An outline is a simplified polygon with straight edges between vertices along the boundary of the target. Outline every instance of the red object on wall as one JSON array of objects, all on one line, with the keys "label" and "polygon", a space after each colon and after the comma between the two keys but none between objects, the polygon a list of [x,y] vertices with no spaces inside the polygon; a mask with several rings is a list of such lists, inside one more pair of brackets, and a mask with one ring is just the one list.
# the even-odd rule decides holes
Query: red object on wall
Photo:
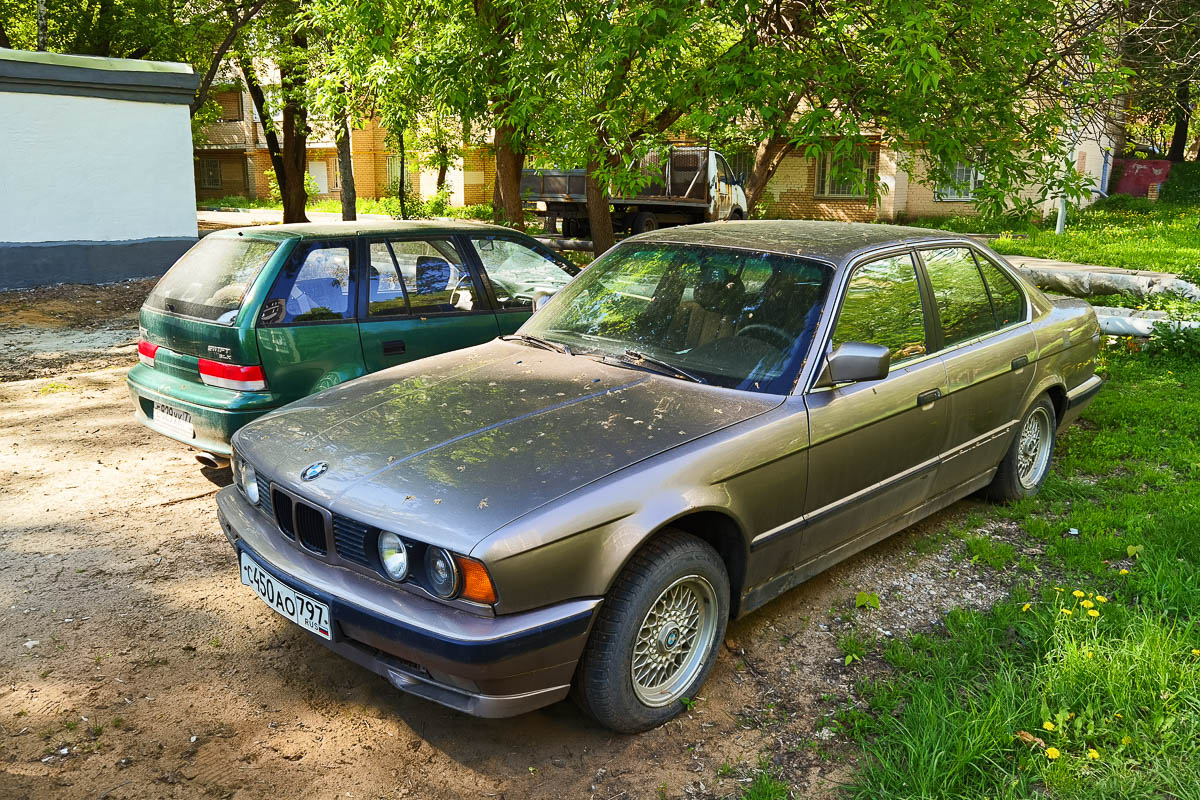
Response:
[{"label": "red object on wall", "polygon": [[1171,167],[1171,162],[1166,160],[1124,159],[1119,159],[1118,163],[1124,167],[1114,192],[1139,197],[1146,197],[1151,184],[1160,184],[1166,181]]}]

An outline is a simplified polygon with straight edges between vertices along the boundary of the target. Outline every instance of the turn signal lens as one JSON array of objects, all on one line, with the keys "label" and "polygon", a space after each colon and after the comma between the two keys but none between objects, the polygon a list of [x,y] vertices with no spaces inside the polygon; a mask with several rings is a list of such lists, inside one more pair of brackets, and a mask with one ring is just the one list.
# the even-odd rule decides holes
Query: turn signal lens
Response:
[{"label": "turn signal lens", "polygon": [[462,579],[461,597],[479,603],[491,605],[495,603],[497,598],[495,590],[485,566],[480,562],[465,556],[458,555],[456,559]]},{"label": "turn signal lens", "polygon": [[202,382],[208,385],[240,391],[262,391],[267,388],[264,371],[260,365],[248,366],[243,366],[214,361],[208,359],[200,358],[198,367]]},{"label": "turn signal lens", "polygon": [[139,339],[138,346],[138,356],[141,363],[149,367],[154,367],[156,352],[159,346],[151,343],[144,339]]}]

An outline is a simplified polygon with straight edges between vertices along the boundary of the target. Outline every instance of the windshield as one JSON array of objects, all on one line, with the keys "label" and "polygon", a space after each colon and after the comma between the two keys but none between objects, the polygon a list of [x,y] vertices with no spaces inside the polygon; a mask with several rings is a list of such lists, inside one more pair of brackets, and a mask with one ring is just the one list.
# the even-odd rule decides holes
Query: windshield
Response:
[{"label": "windshield", "polygon": [[709,384],[781,395],[790,391],[808,350],[832,274],[831,267],[801,258],[744,250],[647,243],[622,245],[596,261],[523,326],[519,332],[567,345],[575,352],[623,357],[629,349],[683,370]]},{"label": "windshield", "polygon": [[151,308],[225,324],[233,323],[247,291],[279,245],[275,242],[244,237],[208,236],[197,243],[162,277],[146,301]]}]

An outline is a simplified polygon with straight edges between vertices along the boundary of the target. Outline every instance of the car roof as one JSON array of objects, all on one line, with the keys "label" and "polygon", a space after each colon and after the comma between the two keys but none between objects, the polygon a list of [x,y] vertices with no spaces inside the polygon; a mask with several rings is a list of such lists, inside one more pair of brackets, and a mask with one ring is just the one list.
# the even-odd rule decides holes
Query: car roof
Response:
[{"label": "car roof", "polygon": [[450,235],[468,233],[520,234],[510,228],[467,220],[435,220],[351,221],[317,222],[254,226],[220,231],[223,235],[252,235],[256,237],[283,238],[322,238],[367,235],[380,235],[414,233]]},{"label": "car roof", "polygon": [[797,220],[751,220],[747,221],[730,221],[670,227],[627,238],[625,242],[655,242],[715,246],[755,250],[820,259],[840,266],[860,253],[890,245],[918,243],[924,241],[969,240],[963,236],[946,231],[884,224]]}]

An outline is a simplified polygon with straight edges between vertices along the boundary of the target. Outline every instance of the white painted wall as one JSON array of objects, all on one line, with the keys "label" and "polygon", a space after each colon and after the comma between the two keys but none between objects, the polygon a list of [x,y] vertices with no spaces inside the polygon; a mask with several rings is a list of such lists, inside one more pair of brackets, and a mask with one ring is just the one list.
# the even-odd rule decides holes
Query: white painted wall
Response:
[{"label": "white painted wall", "polygon": [[193,237],[197,235],[191,132],[187,105],[0,91],[0,233],[0,242],[120,241],[162,237]]}]

